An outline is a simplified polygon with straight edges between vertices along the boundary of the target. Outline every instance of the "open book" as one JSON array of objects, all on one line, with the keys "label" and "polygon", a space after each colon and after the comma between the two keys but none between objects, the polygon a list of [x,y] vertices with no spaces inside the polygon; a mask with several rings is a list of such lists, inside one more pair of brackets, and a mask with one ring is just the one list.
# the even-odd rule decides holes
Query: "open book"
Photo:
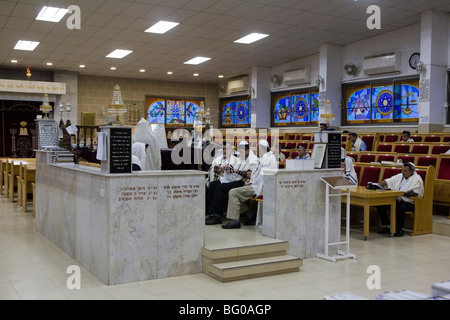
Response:
[{"label": "open book", "polygon": [[381,184],[372,182],[368,182],[368,184],[366,188],[368,189],[375,190],[387,190],[389,189],[385,189]]}]

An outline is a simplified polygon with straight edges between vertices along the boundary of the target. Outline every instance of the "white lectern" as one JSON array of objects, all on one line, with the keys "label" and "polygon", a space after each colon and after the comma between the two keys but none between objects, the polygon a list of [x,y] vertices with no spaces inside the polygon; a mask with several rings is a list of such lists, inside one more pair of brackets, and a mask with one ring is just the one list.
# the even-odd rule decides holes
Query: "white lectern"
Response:
[{"label": "white lectern", "polygon": [[[318,257],[334,262],[338,261],[337,260],[349,258],[357,259],[356,255],[350,254],[349,249],[350,227],[350,189],[356,189],[357,186],[353,184],[345,178],[341,176],[337,177],[323,177],[320,179],[326,183],[326,192],[325,215],[325,254],[317,253]],[[345,241],[339,242],[329,243],[329,217],[330,213],[329,198],[333,196],[338,196],[340,197],[344,194],[341,192],[334,194],[330,194],[330,188],[337,190],[342,190],[346,189],[347,202],[346,207],[346,232]],[[338,250],[338,256],[329,256],[329,246],[338,245],[343,245],[347,245],[345,251]]]}]

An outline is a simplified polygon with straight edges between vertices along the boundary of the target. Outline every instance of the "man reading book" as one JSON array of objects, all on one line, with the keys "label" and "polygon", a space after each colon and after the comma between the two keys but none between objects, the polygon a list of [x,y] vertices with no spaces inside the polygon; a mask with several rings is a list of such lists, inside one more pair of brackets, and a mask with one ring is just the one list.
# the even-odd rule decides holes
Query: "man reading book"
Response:
[{"label": "man reading book", "polygon": [[[403,236],[404,232],[403,228],[405,219],[405,212],[414,210],[414,200],[410,197],[423,197],[424,191],[423,181],[420,175],[415,172],[415,167],[413,163],[408,162],[403,165],[402,172],[387,179],[380,182],[380,185],[386,189],[388,188],[394,190],[404,191],[404,195],[396,198],[396,233],[394,233],[395,238]],[[378,213],[383,226],[384,227],[377,232],[381,234],[390,234],[390,221],[387,212],[391,206],[377,206]]]}]

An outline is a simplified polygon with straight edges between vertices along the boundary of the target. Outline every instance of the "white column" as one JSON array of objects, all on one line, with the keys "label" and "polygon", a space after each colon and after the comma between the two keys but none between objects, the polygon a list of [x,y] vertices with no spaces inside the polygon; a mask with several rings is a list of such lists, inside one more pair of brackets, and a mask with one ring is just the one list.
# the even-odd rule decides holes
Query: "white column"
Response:
[{"label": "white column", "polygon": [[438,11],[427,11],[422,13],[421,22],[420,60],[425,64],[425,71],[420,73],[420,94],[418,106],[419,116],[419,122],[418,129],[419,133],[428,133],[434,131],[442,131],[445,121],[445,113],[444,104],[446,100],[446,75],[448,56],[448,29],[449,23],[448,14]]},{"label": "white column", "polygon": [[251,77],[251,128],[270,128],[270,107],[271,103],[270,84],[270,68],[266,67],[256,66],[252,68]]},{"label": "white column", "polygon": [[[335,116],[335,120],[329,126],[341,126],[341,110],[340,105],[342,100],[341,95],[342,54],[342,50],[340,46],[328,44],[322,44],[320,48],[319,75],[323,78],[323,82],[319,87],[319,101],[326,100],[326,99],[330,100],[332,112]],[[323,112],[322,108],[319,109],[319,115]],[[317,80],[315,79],[311,79],[312,82]]]}]

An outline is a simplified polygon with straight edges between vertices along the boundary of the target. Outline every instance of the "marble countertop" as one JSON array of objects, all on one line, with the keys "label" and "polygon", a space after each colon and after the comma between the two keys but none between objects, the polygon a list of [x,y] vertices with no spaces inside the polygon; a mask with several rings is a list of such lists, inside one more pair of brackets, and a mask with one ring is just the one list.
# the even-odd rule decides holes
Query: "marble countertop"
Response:
[{"label": "marble countertop", "polygon": [[95,175],[106,177],[131,177],[154,176],[180,176],[205,175],[208,173],[204,171],[190,170],[177,170],[145,171],[136,171],[131,173],[123,174],[109,174],[101,172],[101,168],[95,167],[90,167],[76,164],[72,163],[55,163],[57,164],[50,163],[49,166],[56,167],[66,170],[77,171],[81,173],[85,173]]}]

